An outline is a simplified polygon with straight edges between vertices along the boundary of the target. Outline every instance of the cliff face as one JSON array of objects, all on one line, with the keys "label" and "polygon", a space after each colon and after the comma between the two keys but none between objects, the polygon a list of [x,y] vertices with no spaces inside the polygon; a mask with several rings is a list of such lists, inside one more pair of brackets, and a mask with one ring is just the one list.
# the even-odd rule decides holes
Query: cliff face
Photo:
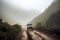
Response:
[{"label": "cliff face", "polygon": [[53,14],[59,10],[60,10],[59,5],[59,1],[57,0],[51,4],[44,12],[32,20],[30,23],[32,23],[34,27],[37,23],[41,22],[40,23],[45,26],[46,23],[49,17]]}]

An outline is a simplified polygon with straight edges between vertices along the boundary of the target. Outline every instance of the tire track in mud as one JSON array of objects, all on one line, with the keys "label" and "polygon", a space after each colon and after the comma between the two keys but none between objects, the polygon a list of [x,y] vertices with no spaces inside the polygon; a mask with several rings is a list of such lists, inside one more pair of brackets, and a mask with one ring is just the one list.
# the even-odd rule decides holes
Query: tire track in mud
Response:
[{"label": "tire track in mud", "polygon": [[27,39],[30,40],[45,40],[43,39],[42,38],[42,37],[32,31],[30,31],[27,33],[29,38]]}]

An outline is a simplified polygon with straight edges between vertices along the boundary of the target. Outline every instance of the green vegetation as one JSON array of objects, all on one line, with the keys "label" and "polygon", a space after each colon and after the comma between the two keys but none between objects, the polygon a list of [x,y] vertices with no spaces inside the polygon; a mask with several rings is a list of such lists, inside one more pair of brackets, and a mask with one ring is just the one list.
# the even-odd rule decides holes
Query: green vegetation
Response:
[{"label": "green vegetation", "polygon": [[51,15],[48,20],[46,24],[46,28],[47,27],[49,31],[57,33],[60,33],[60,11],[57,11],[57,12]]},{"label": "green vegetation", "polygon": [[11,26],[12,25],[7,24],[9,23],[2,22],[2,19],[0,19],[0,40],[14,40],[16,35],[20,32],[22,31],[21,25],[16,24]]},{"label": "green vegetation", "polygon": [[46,23],[46,26],[43,25],[42,27],[41,23],[37,23],[35,27],[37,30],[44,31],[48,31],[53,33],[60,34],[60,11],[57,11],[57,12],[51,15],[48,19]]},{"label": "green vegetation", "polygon": [[41,31],[45,31],[46,29],[46,27],[41,25],[41,23],[37,23],[35,27],[35,29]]}]

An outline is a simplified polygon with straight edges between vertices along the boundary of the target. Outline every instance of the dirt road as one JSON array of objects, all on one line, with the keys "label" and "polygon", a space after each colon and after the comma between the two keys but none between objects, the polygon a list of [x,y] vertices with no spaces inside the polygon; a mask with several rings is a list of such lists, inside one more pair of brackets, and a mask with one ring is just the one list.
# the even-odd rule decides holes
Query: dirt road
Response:
[{"label": "dirt road", "polygon": [[32,31],[25,31],[27,30],[23,31],[22,38],[22,40],[57,40],[59,39],[55,39],[44,34],[40,32],[34,30]]}]

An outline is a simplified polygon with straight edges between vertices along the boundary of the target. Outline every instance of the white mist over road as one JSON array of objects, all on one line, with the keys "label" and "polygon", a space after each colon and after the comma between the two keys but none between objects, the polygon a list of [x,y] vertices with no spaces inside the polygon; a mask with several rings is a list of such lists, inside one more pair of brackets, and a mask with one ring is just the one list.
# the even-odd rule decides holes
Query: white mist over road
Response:
[{"label": "white mist over road", "polygon": [[10,24],[16,24],[17,23],[23,25],[25,28],[26,26],[26,24],[32,20],[37,16],[41,14],[43,12],[44,12],[45,9],[49,6],[50,6],[50,4],[55,0],[2,0],[2,18],[7,22]]}]

